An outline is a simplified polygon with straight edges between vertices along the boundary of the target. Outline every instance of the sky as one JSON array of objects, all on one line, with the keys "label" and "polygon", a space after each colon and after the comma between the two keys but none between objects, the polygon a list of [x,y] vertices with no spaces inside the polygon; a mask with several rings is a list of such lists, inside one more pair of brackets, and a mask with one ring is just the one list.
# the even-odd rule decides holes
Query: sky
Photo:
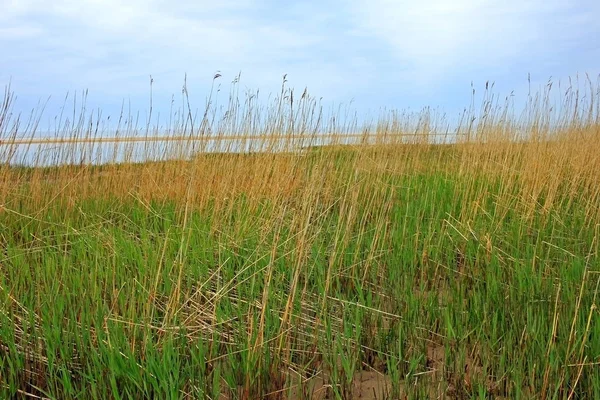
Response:
[{"label": "sky", "polygon": [[458,112],[470,103],[472,84],[480,94],[487,81],[495,83],[494,90],[502,96],[513,92],[517,99],[525,99],[529,86],[528,75],[534,85],[542,85],[550,79],[559,81],[587,73],[594,81],[600,73],[600,0],[314,0],[289,2],[270,0],[182,0],[175,2],[163,0],[0,0],[0,86],[10,85],[17,98],[15,110],[24,112],[49,98],[46,114],[56,113],[66,95],[88,89],[88,107],[102,109],[105,115],[116,114],[124,100],[139,110],[148,110],[151,75],[154,108],[166,112],[173,95],[180,96],[185,76],[192,104],[201,109],[217,72],[224,92],[241,72],[240,90],[276,94],[280,89],[283,75],[287,74],[287,84],[300,92],[306,87],[313,96],[333,105],[349,104],[359,113],[375,113],[383,108],[417,110],[424,106],[437,107],[450,113]]}]

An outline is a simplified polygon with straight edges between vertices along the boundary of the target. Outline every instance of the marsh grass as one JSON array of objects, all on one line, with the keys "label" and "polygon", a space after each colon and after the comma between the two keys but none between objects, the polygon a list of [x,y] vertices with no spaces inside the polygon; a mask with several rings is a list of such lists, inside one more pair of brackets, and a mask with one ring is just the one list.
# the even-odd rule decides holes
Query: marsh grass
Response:
[{"label": "marsh grass", "polygon": [[[444,125],[428,109],[416,117],[397,113],[384,114],[374,126],[359,128],[353,118],[325,117],[318,103],[305,93],[298,99],[286,87],[266,109],[232,97],[225,114],[218,114],[210,100],[198,119],[187,103],[166,132],[177,139],[159,150],[150,141],[145,150],[155,161],[116,163],[128,144],[115,142],[111,158],[95,158],[98,121],[83,114],[58,124],[57,136],[70,139],[45,159],[30,153],[30,165],[15,166],[14,157],[24,138],[36,138],[35,121],[25,124],[11,113],[12,94],[7,89],[0,115],[0,251],[0,398],[205,398],[209,399],[358,398],[520,398],[567,399],[600,397],[600,320],[598,313],[600,206],[600,127],[597,88],[590,86],[585,96],[571,88],[561,93],[559,106],[553,107],[548,86],[530,99],[523,113],[516,116],[487,91],[480,110],[469,109],[444,145],[436,135]],[[159,131],[149,126],[139,129],[125,116],[116,131],[124,137]],[[200,137],[225,143],[209,150]],[[358,131],[363,135],[349,144],[346,135]],[[243,136],[235,145],[226,135]],[[249,142],[256,151],[239,151]]]}]

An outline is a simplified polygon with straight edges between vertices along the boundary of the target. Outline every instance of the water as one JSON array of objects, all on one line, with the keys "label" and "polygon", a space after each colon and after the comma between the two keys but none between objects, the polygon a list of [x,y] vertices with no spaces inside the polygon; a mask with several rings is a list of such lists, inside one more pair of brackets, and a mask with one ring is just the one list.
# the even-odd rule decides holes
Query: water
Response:
[{"label": "water", "polygon": [[[372,134],[352,134],[330,135],[318,134],[320,135],[305,135],[281,136],[275,135],[253,136],[224,136],[193,139],[173,136],[155,137],[136,136],[115,138],[107,136],[87,139],[61,139],[41,136],[33,139],[0,140],[0,163],[4,164],[26,166],[52,166],[70,164],[83,165],[95,165],[111,163],[158,161],[177,159],[189,159],[196,153],[240,153],[300,151],[312,146],[388,143],[411,143],[424,141],[424,136],[416,134],[410,135],[379,136]],[[425,138],[425,143],[454,143],[452,136],[432,135]]]}]

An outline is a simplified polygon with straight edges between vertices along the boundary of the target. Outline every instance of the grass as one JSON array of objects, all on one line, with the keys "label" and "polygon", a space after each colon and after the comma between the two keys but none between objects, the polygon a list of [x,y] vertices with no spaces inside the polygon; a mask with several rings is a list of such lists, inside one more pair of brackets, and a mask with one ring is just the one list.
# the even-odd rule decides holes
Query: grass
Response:
[{"label": "grass", "polygon": [[[321,119],[317,103],[307,97],[294,104],[285,88],[271,110],[235,109],[243,122],[210,122],[210,102],[202,120],[183,119],[174,131],[192,137],[226,128],[283,142],[288,151],[272,148],[255,153],[199,153],[191,157],[167,157],[155,162],[16,166],[7,160],[0,168],[0,398],[88,398],[325,399],[517,398],[568,399],[600,398],[600,319],[598,314],[600,206],[600,127],[595,93],[575,103],[572,90],[563,95],[560,111],[546,107],[548,98],[531,98],[523,118],[505,118],[504,108],[490,113],[484,103],[478,125],[462,124],[456,144],[435,144],[425,112],[416,124],[395,115],[381,119],[369,134],[372,144],[315,146],[298,153],[296,140],[287,142],[286,135],[313,136],[322,126],[332,132],[330,143],[342,143],[345,128]],[[6,113],[0,113],[0,130],[3,143],[20,135]],[[52,158],[68,162],[81,148],[72,142]],[[93,146],[88,129],[63,129]]]}]

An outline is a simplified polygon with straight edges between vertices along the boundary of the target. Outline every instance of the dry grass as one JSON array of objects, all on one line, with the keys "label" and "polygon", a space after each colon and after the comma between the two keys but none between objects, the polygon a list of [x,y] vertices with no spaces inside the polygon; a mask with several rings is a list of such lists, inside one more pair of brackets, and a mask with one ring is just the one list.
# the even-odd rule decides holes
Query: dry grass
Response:
[{"label": "dry grass", "polygon": [[[0,116],[0,216],[3,220],[0,241],[0,393],[6,396],[118,398],[357,398],[369,384],[369,398],[591,398],[600,395],[600,376],[595,366],[600,360],[600,320],[596,306],[600,277],[598,247],[600,228],[600,127],[597,93],[591,89],[586,98],[576,98],[573,89],[561,94],[561,108],[551,108],[549,92],[533,97],[518,119],[486,93],[480,112],[467,111],[456,133],[443,136],[453,144],[439,144],[440,122],[426,110],[416,118],[392,112],[352,137],[356,122],[324,117],[316,101],[304,94],[295,104],[285,87],[272,106],[262,109],[232,100],[227,118],[215,118],[209,102],[201,120],[193,120],[191,112],[171,125],[170,146],[149,145],[143,151],[155,160],[137,163],[127,158],[126,135],[145,134],[124,122],[125,131],[100,165],[92,163],[102,142],[92,124],[59,124],[68,135],[46,159],[29,151],[31,166],[14,166],[16,148],[47,140],[35,137],[35,121],[23,131],[20,121],[10,118],[11,95],[7,92]],[[253,152],[238,151],[258,141]],[[208,139],[224,145],[207,148]],[[381,386],[365,376],[381,377]]]}]

